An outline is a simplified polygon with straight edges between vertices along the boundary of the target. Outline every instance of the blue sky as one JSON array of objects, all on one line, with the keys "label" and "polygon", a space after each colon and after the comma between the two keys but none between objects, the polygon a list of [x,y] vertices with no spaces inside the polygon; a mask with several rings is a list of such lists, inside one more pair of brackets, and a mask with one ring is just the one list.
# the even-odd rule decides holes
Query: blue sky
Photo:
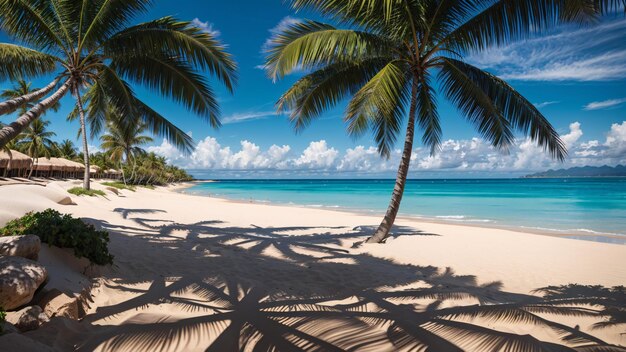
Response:
[{"label": "blue sky", "polygon": [[[259,67],[263,62],[262,48],[270,33],[280,22],[302,18],[316,18],[315,14],[294,12],[279,0],[254,1],[248,0],[202,2],[187,0],[161,1],[146,15],[138,18],[136,22],[168,15],[187,20],[193,20],[210,31],[215,31],[233,54],[239,66],[239,83],[234,94],[230,95],[214,80],[221,106],[224,125],[220,130],[213,130],[204,122],[175,103],[141,89],[136,90],[154,108],[192,134],[199,147],[192,156],[183,156],[157,137],[151,149],[166,156],[174,163],[192,169],[203,169],[193,173],[206,177],[250,177],[389,176],[394,174],[397,158],[395,154],[387,161],[378,159],[371,147],[374,143],[369,135],[355,141],[346,136],[342,120],[343,104],[328,112],[301,134],[294,133],[286,117],[274,115],[274,103],[297,77],[290,77],[278,83],[271,82]],[[441,153],[433,159],[417,143],[412,177],[455,177],[514,176],[545,168],[587,164],[626,163],[626,20],[620,16],[606,19],[594,28],[561,28],[550,35],[513,44],[468,57],[469,61],[506,79],[531,102],[536,103],[561,134],[572,140],[570,151],[571,157],[563,166],[552,162],[522,137],[507,156],[494,151],[478,139],[474,130],[452,106],[439,99],[446,143]],[[58,139],[69,138],[75,140],[78,126],[64,121],[73,103],[68,96],[59,112],[46,114]],[[0,89],[7,87],[10,82],[0,82]],[[36,80],[35,85],[43,85],[46,80]],[[97,146],[100,142],[93,140],[90,145]]]}]

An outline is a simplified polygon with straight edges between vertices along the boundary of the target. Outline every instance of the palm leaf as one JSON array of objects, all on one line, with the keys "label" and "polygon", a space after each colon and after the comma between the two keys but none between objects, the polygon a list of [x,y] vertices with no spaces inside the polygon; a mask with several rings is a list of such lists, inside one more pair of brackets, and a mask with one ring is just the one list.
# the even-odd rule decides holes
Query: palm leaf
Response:
[{"label": "palm leaf", "polygon": [[43,50],[62,51],[69,53],[71,47],[58,36],[60,27],[53,10],[51,1],[43,0],[0,0],[0,28],[10,35],[24,42],[32,45]]},{"label": "palm leaf", "polygon": [[[500,117],[504,116],[512,126],[529,136],[558,160],[564,160],[567,154],[566,148],[555,129],[536,107],[504,81],[495,76],[466,63],[450,58],[443,59],[442,70],[444,82],[450,97],[459,104],[469,117],[478,123],[479,131],[491,141],[496,146],[507,145],[513,139],[507,132],[507,127]],[[468,100],[472,93],[476,98],[481,96],[481,92],[488,98],[496,109],[486,110],[489,102],[483,98],[481,106],[472,103]],[[470,82],[474,83],[474,87],[469,86]],[[502,116],[497,116],[499,111]]]},{"label": "palm leaf", "polygon": [[221,125],[219,118],[219,107],[214,93],[203,76],[194,71],[192,67],[184,60],[159,56],[143,55],[141,56],[132,56],[116,57],[112,59],[111,67],[120,75],[140,84],[161,92],[164,96],[173,98],[177,102],[181,103],[195,113],[207,119],[214,128]]},{"label": "palm leaf", "polygon": [[348,132],[355,137],[363,133],[368,126],[373,129],[379,152],[384,156],[389,156],[401,127],[405,112],[405,107],[409,99],[409,78],[406,73],[408,71],[405,62],[396,60],[389,63],[367,82],[353,97],[348,105],[345,119],[348,123]]},{"label": "palm leaf", "polygon": [[345,97],[354,94],[378,72],[388,61],[384,59],[372,59],[350,64],[340,63],[328,66],[312,73],[300,79],[282,95],[277,104],[277,111],[282,112],[291,112],[290,117],[296,131],[300,131],[309,125],[312,119],[318,116],[326,110],[334,106]]},{"label": "palm leaf", "polygon": [[198,67],[209,71],[225,84],[228,90],[232,92],[236,79],[236,65],[231,56],[225,50],[225,46],[209,33],[206,33],[187,22],[176,21],[173,17],[165,17],[160,19],[130,27],[114,35],[103,44],[103,49],[105,56],[134,55],[138,54],[162,56],[164,52],[173,57],[180,57]]},{"label": "palm leaf", "polygon": [[267,52],[266,68],[269,76],[276,80],[281,78],[297,69],[315,69],[321,66],[341,62],[350,62],[354,60],[362,60],[381,56],[388,57],[395,47],[394,43],[383,37],[370,33],[351,30],[340,30],[328,24],[314,21],[303,21],[291,24],[270,39],[270,45]]},{"label": "palm leaf", "polygon": [[22,77],[37,76],[53,72],[56,67],[56,62],[61,60],[55,57],[36,50],[17,45],[4,43],[0,43],[0,80],[9,79],[15,79]]}]

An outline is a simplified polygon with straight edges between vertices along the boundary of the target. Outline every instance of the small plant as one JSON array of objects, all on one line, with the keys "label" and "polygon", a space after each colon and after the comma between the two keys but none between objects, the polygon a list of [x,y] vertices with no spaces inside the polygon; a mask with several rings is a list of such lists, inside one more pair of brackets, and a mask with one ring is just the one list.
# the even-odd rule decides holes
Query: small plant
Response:
[{"label": "small plant", "polygon": [[68,193],[78,196],[84,196],[82,195],[93,196],[103,196],[107,195],[103,191],[99,190],[92,190],[94,189],[87,190],[81,187],[75,187],[68,190]]},{"label": "small plant", "polygon": [[4,324],[6,316],[6,313],[2,307],[0,307],[0,335],[4,334],[3,333]]},{"label": "small plant", "polygon": [[135,187],[131,185],[124,184],[123,182],[103,182],[102,185],[112,187],[119,189],[124,189],[132,191],[136,191],[136,187]]},{"label": "small plant", "polygon": [[11,236],[32,234],[38,236],[44,244],[45,243],[62,248],[73,248],[75,256],[79,258],[85,257],[93,264],[101,265],[112,264],[113,260],[113,256],[109,253],[108,248],[109,237],[108,232],[100,230],[96,230],[93,225],[84,223],[81,219],[74,218],[68,214],[62,214],[55,210],[48,209],[42,212],[30,212],[21,218],[10,221],[4,228],[0,228],[0,236]]}]

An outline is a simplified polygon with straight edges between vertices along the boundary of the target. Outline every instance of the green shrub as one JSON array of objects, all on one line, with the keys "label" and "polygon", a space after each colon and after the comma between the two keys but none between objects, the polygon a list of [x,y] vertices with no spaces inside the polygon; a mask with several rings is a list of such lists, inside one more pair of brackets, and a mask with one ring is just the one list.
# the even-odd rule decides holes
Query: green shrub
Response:
[{"label": "green shrub", "polygon": [[73,248],[75,256],[79,258],[85,257],[92,263],[99,265],[113,264],[113,257],[109,252],[107,247],[109,240],[108,232],[95,229],[93,225],[84,223],[81,219],[74,218],[67,214],[61,214],[57,211],[52,209],[48,209],[44,211],[35,213],[31,212],[21,218],[10,221],[5,227],[0,229],[0,236],[7,236],[26,235],[30,234],[37,235],[41,240],[44,243],[62,248]]},{"label": "green shrub", "polygon": [[0,336],[3,332],[3,329],[6,316],[6,313],[2,307],[0,307]]},{"label": "green shrub", "polygon": [[86,195],[89,196],[103,196],[107,195],[103,191],[99,190],[95,190],[91,189],[92,190],[87,190],[81,187],[75,187],[68,190],[69,193],[78,196]]},{"label": "green shrub", "polygon": [[136,191],[136,187],[135,187],[131,185],[127,185],[122,182],[103,182],[102,185],[107,186],[113,187],[119,189],[124,189],[132,191]]}]

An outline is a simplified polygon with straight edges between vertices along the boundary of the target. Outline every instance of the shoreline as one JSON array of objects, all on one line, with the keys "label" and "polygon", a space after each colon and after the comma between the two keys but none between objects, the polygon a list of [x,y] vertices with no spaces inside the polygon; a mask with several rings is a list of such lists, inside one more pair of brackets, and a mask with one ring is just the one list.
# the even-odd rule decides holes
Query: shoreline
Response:
[{"label": "shoreline", "polygon": [[[626,235],[611,233],[602,233],[591,230],[575,232],[574,230],[545,229],[511,225],[495,224],[489,220],[484,222],[474,221],[469,221],[413,216],[399,213],[397,217],[398,220],[423,222],[433,224],[456,226],[471,227],[480,229],[483,228],[516,232],[581,241],[587,241],[620,245],[626,245]],[[198,184],[207,183],[220,182],[215,180],[202,180],[200,181],[191,181],[172,188],[168,187],[166,188],[178,193],[193,196],[217,199],[238,204],[249,204],[266,205],[278,207],[289,207],[303,209],[316,209],[330,211],[335,211],[351,215],[371,217],[380,216],[382,219],[383,211],[378,212],[373,210],[356,209],[338,206],[328,206],[324,205],[316,206],[310,206],[293,203],[286,203],[267,201],[252,199],[248,200],[234,199],[217,195],[189,193],[184,191]]]}]

